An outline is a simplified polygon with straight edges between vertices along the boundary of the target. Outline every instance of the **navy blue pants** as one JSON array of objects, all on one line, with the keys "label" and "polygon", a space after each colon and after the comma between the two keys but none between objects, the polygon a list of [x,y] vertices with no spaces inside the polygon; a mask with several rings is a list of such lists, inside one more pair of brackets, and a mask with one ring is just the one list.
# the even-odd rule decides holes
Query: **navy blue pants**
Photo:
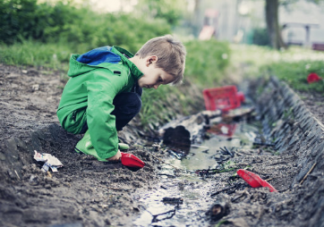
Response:
[{"label": "navy blue pants", "polygon": [[[116,116],[116,129],[119,131],[131,121],[139,112],[141,108],[142,104],[141,100],[142,90],[143,89],[138,86],[134,86],[134,88],[132,92],[128,92],[119,94],[114,98],[113,103],[115,107],[114,111],[111,114]],[[86,132],[88,128],[87,123],[85,123],[80,133],[82,134]]]}]

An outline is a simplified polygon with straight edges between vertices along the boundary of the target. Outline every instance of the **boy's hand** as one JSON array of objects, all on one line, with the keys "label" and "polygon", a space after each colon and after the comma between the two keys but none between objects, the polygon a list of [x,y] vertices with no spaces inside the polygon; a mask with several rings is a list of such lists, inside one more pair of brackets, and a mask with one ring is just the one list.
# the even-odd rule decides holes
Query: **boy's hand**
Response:
[{"label": "boy's hand", "polygon": [[116,161],[120,160],[121,156],[121,153],[119,149],[117,153],[115,153],[117,154],[112,157],[107,159],[109,161]]}]

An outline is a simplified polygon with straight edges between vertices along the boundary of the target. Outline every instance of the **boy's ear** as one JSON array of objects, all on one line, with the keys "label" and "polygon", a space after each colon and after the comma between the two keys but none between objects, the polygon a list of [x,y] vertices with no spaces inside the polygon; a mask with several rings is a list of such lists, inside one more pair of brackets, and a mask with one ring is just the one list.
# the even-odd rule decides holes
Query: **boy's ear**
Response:
[{"label": "boy's ear", "polygon": [[148,66],[152,64],[157,62],[158,58],[157,56],[153,55],[154,56],[149,56],[146,61],[146,65]]}]

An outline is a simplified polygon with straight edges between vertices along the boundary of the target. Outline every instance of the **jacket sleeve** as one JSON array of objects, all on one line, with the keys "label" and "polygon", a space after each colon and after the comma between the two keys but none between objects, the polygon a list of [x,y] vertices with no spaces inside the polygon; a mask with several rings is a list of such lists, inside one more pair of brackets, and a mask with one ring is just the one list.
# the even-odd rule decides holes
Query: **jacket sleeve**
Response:
[{"label": "jacket sleeve", "polygon": [[114,109],[113,100],[119,91],[121,91],[125,84],[125,81],[122,76],[113,74],[113,73],[106,69],[101,70],[95,70],[98,71],[94,73],[92,80],[87,82],[88,96],[87,122],[92,143],[98,155],[102,161],[113,156],[117,153],[118,149],[118,138],[116,126],[116,117],[111,114]]}]

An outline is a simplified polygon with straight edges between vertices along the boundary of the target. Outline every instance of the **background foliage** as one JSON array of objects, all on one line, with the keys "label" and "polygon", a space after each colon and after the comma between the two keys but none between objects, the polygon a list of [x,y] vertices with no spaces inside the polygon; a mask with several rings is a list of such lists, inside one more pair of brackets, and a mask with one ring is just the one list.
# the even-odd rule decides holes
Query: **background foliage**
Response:
[{"label": "background foliage", "polygon": [[29,39],[45,43],[54,43],[58,44],[65,43],[69,44],[74,51],[79,52],[83,52],[89,49],[110,44],[119,45],[134,52],[146,41],[153,37],[171,33],[170,25],[162,19],[147,20],[141,16],[132,16],[132,14],[125,14],[121,13],[115,14],[99,14],[92,11],[86,7],[75,7],[72,1],[65,3],[58,1],[54,6],[47,3],[37,4],[37,0],[0,0],[0,41],[7,44],[11,44]]}]

